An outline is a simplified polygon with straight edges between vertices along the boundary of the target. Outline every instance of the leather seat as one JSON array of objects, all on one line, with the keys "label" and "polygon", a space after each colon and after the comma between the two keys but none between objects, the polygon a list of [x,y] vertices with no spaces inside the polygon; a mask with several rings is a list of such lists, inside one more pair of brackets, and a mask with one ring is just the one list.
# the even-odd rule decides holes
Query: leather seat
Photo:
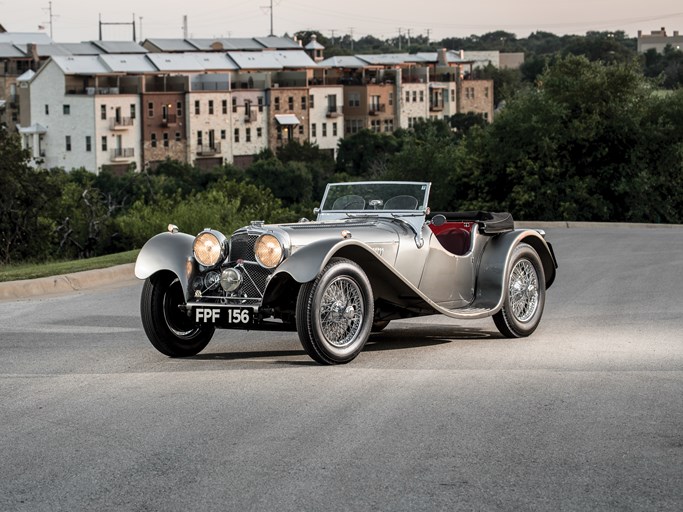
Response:
[{"label": "leather seat", "polygon": [[436,235],[438,240],[445,249],[455,255],[464,255],[470,250],[471,236],[468,230],[458,227],[454,227],[452,228],[448,228]]}]

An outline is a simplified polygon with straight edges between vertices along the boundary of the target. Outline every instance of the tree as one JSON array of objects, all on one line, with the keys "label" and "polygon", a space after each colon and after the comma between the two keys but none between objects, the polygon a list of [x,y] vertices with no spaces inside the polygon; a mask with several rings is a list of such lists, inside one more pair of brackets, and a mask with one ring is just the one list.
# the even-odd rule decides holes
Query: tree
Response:
[{"label": "tree", "polygon": [[59,197],[59,188],[52,186],[50,175],[47,171],[33,168],[29,165],[31,153],[21,148],[19,137],[0,128],[0,263],[8,264],[14,261],[27,260],[41,260],[49,257],[52,238],[52,222],[43,213],[46,206]]}]

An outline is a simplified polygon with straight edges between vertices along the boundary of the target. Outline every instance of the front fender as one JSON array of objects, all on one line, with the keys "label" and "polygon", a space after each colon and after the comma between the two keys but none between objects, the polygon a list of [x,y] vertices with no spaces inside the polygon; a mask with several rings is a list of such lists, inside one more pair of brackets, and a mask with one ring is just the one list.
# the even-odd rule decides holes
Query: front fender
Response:
[{"label": "front fender", "polygon": [[336,253],[343,247],[362,247],[368,252],[374,254],[366,245],[361,242],[351,239],[328,239],[314,242],[303,247],[289,257],[278,267],[273,276],[274,277],[281,273],[287,273],[296,281],[300,283],[312,282],[333,256]]},{"label": "front fender", "polygon": [[135,276],[140,279],[145,279],[160,271],[165,270],[173,272],[180,280],[187,301],[189,297],[189,285],[195,273],[195,266],[193,256],[193,244],[195,237],[184,233],[177,233],[163,232],[153,237],[145,243],[137,258],[135,266]]},{"label": "front fender", "polygon": [[502,306],[505,295],[504,290],[506,279],[506,272],[514,249],[521,243],[525,243],[531,246],[538,254],[544,269],[546,289],[550,287],[555,278],[557,264],[548,243],[544,239],[536,230],[515,230],[498,235],[492,238],[485,247],[479,268],[476,297],[473,306],[498,311]]}]

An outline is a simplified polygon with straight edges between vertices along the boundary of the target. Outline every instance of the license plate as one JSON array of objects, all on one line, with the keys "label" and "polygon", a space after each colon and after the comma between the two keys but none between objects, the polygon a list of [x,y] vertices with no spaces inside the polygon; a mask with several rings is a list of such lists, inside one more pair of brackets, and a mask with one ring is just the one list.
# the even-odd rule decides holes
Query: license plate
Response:
[{"label": "license plate", "polygon": [[195,322],[200,323],[210,323],[225,327],[234,326],[246,326],[253,323],[253,310],[250,308],[229,308],[223,307],[219,308],[213,307],[195,307],[193,313]]}]

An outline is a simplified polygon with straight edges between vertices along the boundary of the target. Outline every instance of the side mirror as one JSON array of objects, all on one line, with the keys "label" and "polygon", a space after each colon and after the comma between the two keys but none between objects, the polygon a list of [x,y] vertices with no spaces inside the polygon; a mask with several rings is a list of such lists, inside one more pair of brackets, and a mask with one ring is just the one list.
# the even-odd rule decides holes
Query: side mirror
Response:
[{"label": "side mirror", "polygon": [[313,213],[314,215],[318,215],[320,211],[320,209],[321,208],[317,207],[313,209]]},{"label": "side mirror", "polygon": [[441,226],[446,223],[447,219],[446,218],[443,214],[437,214],[431,219],[431,223],[436,226]]}]

